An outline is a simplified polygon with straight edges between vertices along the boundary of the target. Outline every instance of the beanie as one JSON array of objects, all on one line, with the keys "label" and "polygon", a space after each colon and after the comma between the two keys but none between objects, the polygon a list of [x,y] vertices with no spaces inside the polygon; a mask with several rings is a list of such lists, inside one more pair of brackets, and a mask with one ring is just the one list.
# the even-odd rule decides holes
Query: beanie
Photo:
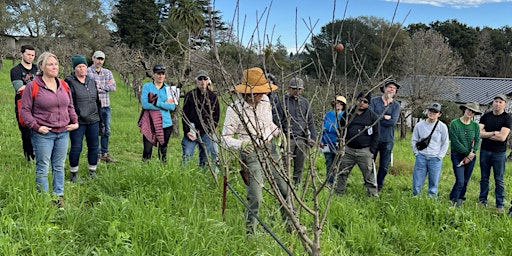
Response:
[{"label": "beanie", "polygon": [[357,99],[364,98],[367,100],[369,101],[367,102],[371,102],[371,93],[369,92],[363,91],[359,93],[357,97]]},{"label": "beanie", "polygon": [[72,65],[73,69],[80,64],[85,64],[87,67],[87,62],[85,57],[82,55],[77,54],[73,56],[72,57]]}]

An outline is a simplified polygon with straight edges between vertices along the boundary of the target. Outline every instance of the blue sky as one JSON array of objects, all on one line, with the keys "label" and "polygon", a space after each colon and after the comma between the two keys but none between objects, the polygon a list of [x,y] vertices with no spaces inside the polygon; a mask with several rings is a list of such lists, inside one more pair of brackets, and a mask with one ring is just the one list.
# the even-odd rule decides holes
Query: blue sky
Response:
[{"label": "blue sky", "polygon": [[[279,36],[281,41],[289,50],[295,52],[305,41],[310,42],[308,27],[312,27],[313,34],[318,34],[321,28],[333,19],[334,13],[334,19],[353,18],[360,16],[373,16],[404,25],[421,22],[427,24],[433,21],[443,21],[451,19],[456,19],[460,22],[472,27],[486,27],[499,28],[507,25],[512,27],[512,0],[401,0],[397,6],[397,0],[284,0],[214,0],[214,8],[220,11],[225,22],[234,24],[235,36],[247,46],[252,43],[249,38],[253,38],[252,44],[258,44],[258,42],[275,42]],[[262,19],[257,27],[257,17]],[[294,22],[297,18],[297,28]],[[333,7],[336,1],[336,8]],[[239,7],[235,8],[238,2]],[[245,17],[245,27],[243,26]]]}]

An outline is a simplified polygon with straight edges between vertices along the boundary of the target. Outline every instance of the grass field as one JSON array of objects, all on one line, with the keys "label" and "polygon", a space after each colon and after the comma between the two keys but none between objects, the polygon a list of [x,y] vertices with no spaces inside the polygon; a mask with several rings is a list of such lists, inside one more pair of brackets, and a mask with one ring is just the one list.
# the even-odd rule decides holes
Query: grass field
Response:
[{"label": "grass field", "polygon": [[[185,166],[181,165],[181,138],[171,138],[168,163],[162,165],[156,158],[148,163],[141,163],[142,141],[137,125],[140,109],[139,103],[122,84],[118,84],[118,91],[111,94],[113,119],[110,151],[119,162],[112,164],[99,163],[98,178],[93,180],[87,179],[87,161],[83,151],[80,164],[81,183],[65,183],[66,208],[61,209],[51,206],[51,196],[37,193],[35,189],[34,166],[23,158],[20,138],[13,112],[13,91],[9,78],[10,61],[4,61],[4,69],[0,70],[0,120],[2,125],[0,147],[0,255],[286,255],[271,237],[262,231],[250,240],[246,239],[243,217],[244,206],[229,191],[225,222],[221,215],[221,187],[216,185],[210,174],[198,168],[195,162]],[[362,184],[362,175],[355,169],[350,176],[346,195],[335,198],[329,211],[328,222],[323,231],[321,248],[324,255],[511,255],[512,249],[511,237],[512,221],[505,213],[497,213],[494,207],[494,183],[491,187],[489,208],[477,208],[480,172],[477,164],[468,189],[467,200],[462,208],[450,207],[448,195],[454,180],[449,157],[445,157],[437,201],[423,196],[411,197],[411,173],[414,160],[409,139],[395,141],[394,164],[380,199],[368,198]],[[266,194],[260,217],[293,253],[301,256],[305,253],[299,240],[294,234],[288,234],[281,223],[276,201]],[[239,175],[230,175],[230,182],[245,199],[245,190]],[[510,163],[505,174],[507,189],[511,188]],[[319,157],[316,167],[323,171],[323,158]],[[506,200],[509,207],[510,192]]]}]

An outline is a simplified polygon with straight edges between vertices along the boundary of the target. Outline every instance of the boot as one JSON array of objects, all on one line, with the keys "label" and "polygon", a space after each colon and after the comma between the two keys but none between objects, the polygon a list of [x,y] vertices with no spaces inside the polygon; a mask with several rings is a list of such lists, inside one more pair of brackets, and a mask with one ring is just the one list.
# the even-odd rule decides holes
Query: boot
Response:
[{"label": "boot", "polygon": [[159,157],[162,162],[165,163],[167,162],[167,147],[162,147],[160,148],[159,149]]},{"label": "boot", "polygon": [[78,173],[76,172],[71,172],[71,176],[70,178],[71,182],[76,183],[78,178]]}]

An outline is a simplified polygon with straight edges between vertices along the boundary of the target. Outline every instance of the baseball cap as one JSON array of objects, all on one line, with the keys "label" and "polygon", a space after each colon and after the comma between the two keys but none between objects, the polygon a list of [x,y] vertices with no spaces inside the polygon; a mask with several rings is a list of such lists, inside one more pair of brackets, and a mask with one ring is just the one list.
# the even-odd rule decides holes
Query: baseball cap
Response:
[{"label": "baseball cap", "polygon": [[203,70],[200,70],[196,72],[196,78],[195,76],[196,81],[199,77],[205,77],[209,78],[208,72]]},{"label": "baseball cap", "polygon": [[441,104],[436,102],[433,102],[435,103],[431,103],[428,107],[428,110],[434,110],[438,112],[441,112]]},{"label": "baseball cap", "polygon": [[94,58],[101,58],[105,59],[105,55],[104,52],[100,51],[95,51],[93,55]]},{"label": "baseball cap", "polygon": [[495,96],[494,99],[500,98],[501,99],[506,102],[507,102],[507,96],[504,94],[499,94]]},{"label": "baseball cap", "polygon": [[155,64],[153,68],[153,72],[156,73],[165,73],[166,69],[164,65],[160,64]]},{"label": "baseball cap", "polygon": [[292,78],[289,83],[289,87],[292,88],[300,89],[304,89],[304,83],[302,79],[300,78],[294,77],[296,78]]}]

